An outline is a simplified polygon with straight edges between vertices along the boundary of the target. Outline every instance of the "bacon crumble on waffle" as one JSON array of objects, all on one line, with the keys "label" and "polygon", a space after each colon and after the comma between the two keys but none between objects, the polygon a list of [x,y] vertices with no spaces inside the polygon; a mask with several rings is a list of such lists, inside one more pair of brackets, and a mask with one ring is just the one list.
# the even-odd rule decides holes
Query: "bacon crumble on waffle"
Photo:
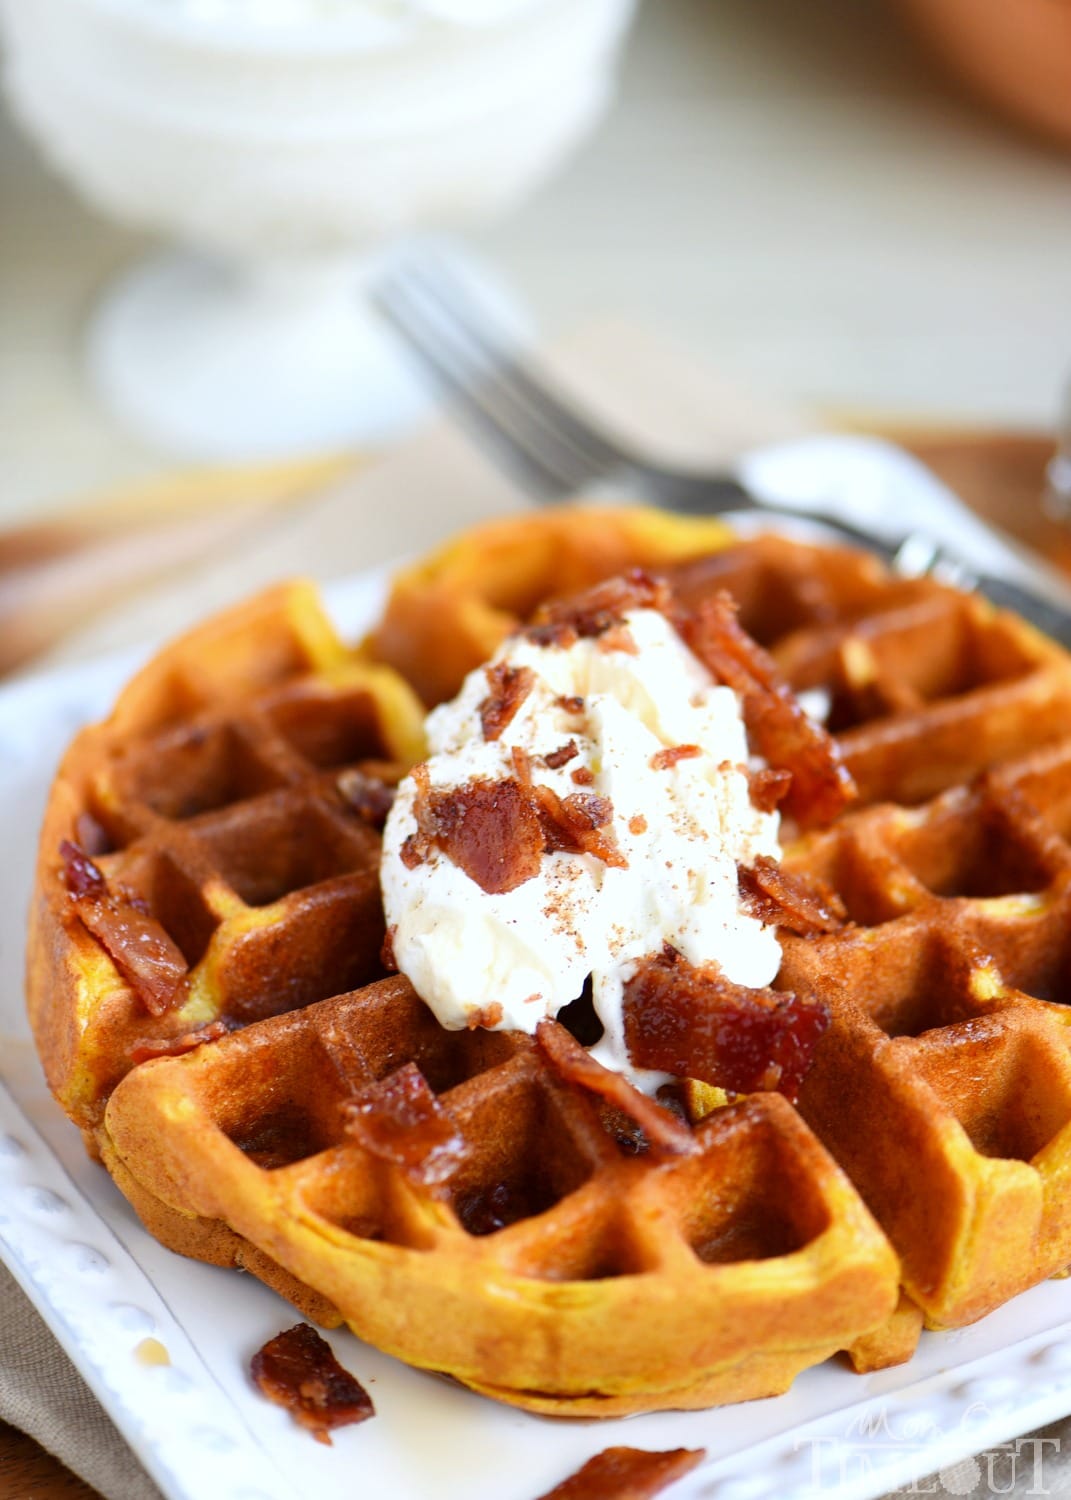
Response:
[{"label": "bacon crumble on waffle", "polygon": [[[79,735],[58,774],[43,830],[28,960],[30,1013],[51,1086],[153,1232],[183,1253],[252,1270],[319,1322],[349,1324],[388,1352],[535,1411],[604,1415],[755,1397],[785,1389],[798,1371],[849,1345],[861,1369],[908,1355],[922,1315],[939,1327],[968,1321],[1071,1261],[1071,1216],[1062,1194],[1071,1163],[1071,1065],[1064,998],[1071,863],[1071,660],[1023,623],[931,581],[893,581],[869,557],[767,537],[722,549],[722,528],[641,512],[580,512],[528,517],[475,531],[398,579],[381,626],[358,654],[341,647],[306,587],[276,590],[169,647],[127,688],[110,720]],[[539,1035],[443,1030],[402,977],[385,975],[377,882],[378,832],[393,781],[422,754],[421,704],[447,697],[542,600],[636,566],[663,573],[740,677],[745,698],[763,672],[713,601],[724,589],[794,690],[819,690],[862,805],[794,843],[782,869],[752,871],[746,897],[782,914],[784,961],[766,1009],[811,996],[831,1021],[793,1105],[761,1091],[735,1100],[693,1078],[681,1090],[693,1122],[629,1121],[560,1025]],[[789,807],[799,825],[820,799],[820,789]],[[688,998],[667,956],[664,987]]]}]

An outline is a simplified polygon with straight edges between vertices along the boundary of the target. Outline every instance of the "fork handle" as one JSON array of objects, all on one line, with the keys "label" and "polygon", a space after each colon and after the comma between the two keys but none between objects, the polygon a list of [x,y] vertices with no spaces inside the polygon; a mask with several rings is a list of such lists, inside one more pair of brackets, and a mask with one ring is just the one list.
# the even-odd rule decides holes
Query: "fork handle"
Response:
[{"label": "fork handle", "polygon": [[[878,556],[894,572],[909,576],[913,573],[949,572],[954,586],[979,593],[999,608],[1012,610],[1062,645],[1071,648],[1071,612],[1003,577],[970,569],[935,544],[916,534],[891,541],[856,527],[838,517],[808,509],[806,519],[827,526],[846,541]],[[734,510],[764,511],[770,508],[733,476],[695,477],[685,474],[670,476],[659,470],[657,477],[657,500],[665,507],[684,514],[709,515]],[[913,566],[908,559],[912,548],[918,548],[925,556],[922,566]]]},{"label": "fork handle", "polygon": [[975,589],[999,608],[1012,610],[1027,620],[1038,629],[1065,647],[1071,647],[1071,612],[1032,593],[1015,583],[998,576],[983,574],[975,577]]},{"label": "fork handle", "polygon": [[[856,531],[859,541],[881,556],[894,572],[906,577],[931,574],[967,592],[978,592],[998,608],[1010,610],[1065,647],[1071,647],[1071,611],[1002,576],[974,570],[928,538],[918,533],[906,536],[898,545]],[[838,522],[830,522],[851,533],[855,530]]]}]

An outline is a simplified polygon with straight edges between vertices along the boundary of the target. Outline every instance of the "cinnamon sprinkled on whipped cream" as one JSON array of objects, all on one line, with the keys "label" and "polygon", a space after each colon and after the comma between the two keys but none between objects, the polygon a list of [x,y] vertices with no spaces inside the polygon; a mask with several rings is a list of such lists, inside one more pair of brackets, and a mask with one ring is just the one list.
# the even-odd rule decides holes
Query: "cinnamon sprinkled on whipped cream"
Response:
[{"label": "cinnamon sprinkled on whipped cream", "polygon": [[[668,944],[692,964],[716,962],[729,980],[759,988],[772,982],[781,960],[774,930],[749,913],[739,896],[737,867],[780,858],[777,810],[755,806],[750,796],[748,746],[737,694],[716,682],[658,608],[634,607],[596,634],[528,630],[507,640],[488,666],[470,674],[456,699],[435,709],[427,721],[430,758],[401,783],[385,828],[381,879],[395,962],[445,1026],[454,1030],[496,1014],[498,1028],[529,1031],[580,995],[589,976],[605,1033],[594,1054],[643,1086],[655,1087],[662,1075],[640,1075],[628,1064],[621,1014],[624,985],[644,959]],[[511,851],[487,846],[479,819],[499,785],[511,806],[522,793],[540,830],[538,849],[527,812],[522,820],[526,849],[512,874],[484,876]],[[577,784],[591,789],[582,809]]]}]

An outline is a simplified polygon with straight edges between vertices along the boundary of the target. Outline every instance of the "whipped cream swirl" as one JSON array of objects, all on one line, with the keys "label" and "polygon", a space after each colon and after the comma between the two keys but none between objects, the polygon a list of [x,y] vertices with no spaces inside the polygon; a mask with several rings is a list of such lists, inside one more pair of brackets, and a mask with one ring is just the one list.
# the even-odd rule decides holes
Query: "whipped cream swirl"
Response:
[{"label": "whipped cream swirl", "polygon": [[[715,681],[659,610],[635,607],[624,614],[622,628],[602,638],[579,638],[569,645],[542,644],[522,633],[507,640],[488,666],[469,674],[458,697],[429,715],[427,769],[404,779],[385,827],[381,879],[395,962],[447,1029],[479,1024],[528,1031],[578,997],[590,977],[594,1006],[606,1032],[593,1054],[650,1090],[662,1079],[631,1068],[623,1038],[624,986],[642,960],[670,944],[693,964],[716,961],[730,981],[759,988],[773,981],[781,960],[775,931],[741,909],[736,866],[780,856],[778,813],[760,811],[750,800],[747,739],[736,694]],[[528,766],[533,787],[548,787],[561,801],[582,792],[603,799],[610,821],[598,831],[614,845],[615,859],[555,847],[542,854],[536,873],[510,889],[489,893],[440,847],[412,853],[420,828],[420,797],[515,778],[518,764]],[[494,682],[505,675],[526,688],[495,738],[487,736],[487,706]]]}]

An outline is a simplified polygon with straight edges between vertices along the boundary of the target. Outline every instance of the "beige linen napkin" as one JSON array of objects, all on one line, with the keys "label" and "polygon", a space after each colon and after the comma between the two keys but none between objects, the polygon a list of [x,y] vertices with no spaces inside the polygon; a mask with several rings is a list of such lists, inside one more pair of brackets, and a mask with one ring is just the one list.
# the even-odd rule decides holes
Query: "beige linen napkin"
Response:
[{"label": "beige linen napkin", "polygon": [[[111,649],[161,638],[272,580],[301,573],[329,579],[425,549],[457,529],[490,516],[523,509],[527,503],[457,432],[439,427],[397,453],[334,484],[301,507],[265,516],[263,531],[242,547],[122,602],[52,653],[52,660],[77,660]],[[656,453],[692,466],[712,465],[751,445],[801,434],[810,426],[799,414],[750,397],[666,343],[628,324],[591,328],[562,347],[554,359],[565,381],[607,420]],[[158,1500],[159,1493],[11,1278],[0,1268],[0,1418],[27,1431],[109,1500]],[[971,1461],[898,1492],[905,1495],[1071,1494],[1071,1419],[1040,1434],[1058,1439],[1067,1452],[1045,1449],[1044,1490],[1030,1488],[1034,1477],[1023,1462],[1012,1476],[1009,1455],[996,1455],[991,1475],[983,1458],[975,1484]]]},{"label": "beige linen napkin", "polygon": [[[0,1264],[0,1418],[32,1437],[109,1500],[161,1500],[160,1493],[10,1274]],[[30,1500],[29,1495],[16,1497],[5,1486],[0,1472],[0,1493],[8,1500]]]}]

